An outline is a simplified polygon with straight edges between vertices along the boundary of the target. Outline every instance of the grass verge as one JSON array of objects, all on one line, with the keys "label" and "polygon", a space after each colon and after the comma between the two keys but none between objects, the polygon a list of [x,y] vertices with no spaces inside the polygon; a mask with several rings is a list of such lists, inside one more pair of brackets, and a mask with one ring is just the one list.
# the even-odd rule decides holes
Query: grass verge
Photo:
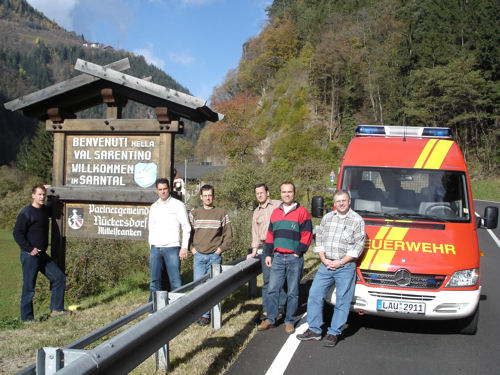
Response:
[{"label": "grass verge", "polygon": [[471,186],[474,199],[486,200],[500,202],[500,177],[494,177],[486,179],[475,181],[471,181]]},{"label": "grass verge", "polygon": [[0,312],[0,327],[3,322],[7,322],[12,320],[19,315],[19,305],[22,282],[22,274],[19,256],[19,249],[13,238],[11,230],[5,229],[0,229],[0,252],[2,255],[2,262],[0,262]]}]

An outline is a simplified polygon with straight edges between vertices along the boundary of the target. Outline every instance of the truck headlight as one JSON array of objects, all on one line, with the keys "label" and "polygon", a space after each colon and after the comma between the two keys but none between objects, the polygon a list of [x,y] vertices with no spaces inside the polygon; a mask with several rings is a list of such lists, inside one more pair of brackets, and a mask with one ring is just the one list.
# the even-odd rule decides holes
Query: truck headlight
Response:
[{"label": "truck headlight", "polygon": [[471,269],[458,271],[454,272],[450,279],[446,285],[446,287],[452,288],[455,287],[468,287],[476,285],[479,279],[479,268],[474,268],[476,269]]}]

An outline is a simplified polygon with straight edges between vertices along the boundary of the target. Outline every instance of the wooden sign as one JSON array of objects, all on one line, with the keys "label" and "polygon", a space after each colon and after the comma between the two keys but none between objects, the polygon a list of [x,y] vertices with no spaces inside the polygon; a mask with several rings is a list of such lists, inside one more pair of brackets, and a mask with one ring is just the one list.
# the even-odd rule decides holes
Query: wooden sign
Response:
[{"label": "wooden sign", "polygon": [[150,206],[108,204],[66,203],[66,209],[65,232],[67,237],[90,238],[103,238],[127,240],[148,241],[148,218]]},{"label": "wooden sign", "polygon": [[108,135],[66,135],[66,154],[64,178],[64,184],[70,186],[103,187],[136,187],[145,188],[152,187],[158,175],[158,167],[160,163],[160,136]]}]

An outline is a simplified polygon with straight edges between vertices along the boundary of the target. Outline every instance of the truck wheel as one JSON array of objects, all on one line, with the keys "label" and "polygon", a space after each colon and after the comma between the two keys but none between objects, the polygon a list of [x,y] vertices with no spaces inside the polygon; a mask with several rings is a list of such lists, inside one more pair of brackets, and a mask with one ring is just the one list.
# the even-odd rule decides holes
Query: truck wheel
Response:
[{"label": "truck wheel", "polygon": [[458,325],[457,327],[459,331],[459,333],[467,335],[472,335],[476,334],[477,330],[478,323],[479,317],[479,305],[476,310],[471,316],[461,319],[457,320]]}]

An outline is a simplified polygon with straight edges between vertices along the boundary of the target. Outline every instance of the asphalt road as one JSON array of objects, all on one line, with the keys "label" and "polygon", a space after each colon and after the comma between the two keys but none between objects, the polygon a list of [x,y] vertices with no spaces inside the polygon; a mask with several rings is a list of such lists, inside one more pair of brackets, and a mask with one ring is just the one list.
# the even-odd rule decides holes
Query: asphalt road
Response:
[{"label": "asphalt road", "polygon": [[[439,321],[415,321],[372,317],[351,314],[343,338],[335,348],[323,348],[323,341],[301,342],[285,334],[283,325],[267,331],[257,333],[237,361],[226,373],[231,375],[262,374],[368,374],[372,375],[409,374],[472,374],[476,375],[489,374],[500,374],[500,271],[500,247],[485,229],[478,230],[480,247],[485,255],[481,258],[482,286],[478,332],[471,336],[458,334],[452,325]],[[483,215],[485,206],[492,205],[500,207],[499,203],[475,201],[476,212]],[[280,370],[275,360],[282,347],[283,364]],[[299,313],[305,312],[305,304],[302,300]],[[497,238],[500,238],[500,228],[493,230]],[[324,314],[331,314],[331,308],[326,308]],[[302,326],[303,320],[296,327]]]}]

